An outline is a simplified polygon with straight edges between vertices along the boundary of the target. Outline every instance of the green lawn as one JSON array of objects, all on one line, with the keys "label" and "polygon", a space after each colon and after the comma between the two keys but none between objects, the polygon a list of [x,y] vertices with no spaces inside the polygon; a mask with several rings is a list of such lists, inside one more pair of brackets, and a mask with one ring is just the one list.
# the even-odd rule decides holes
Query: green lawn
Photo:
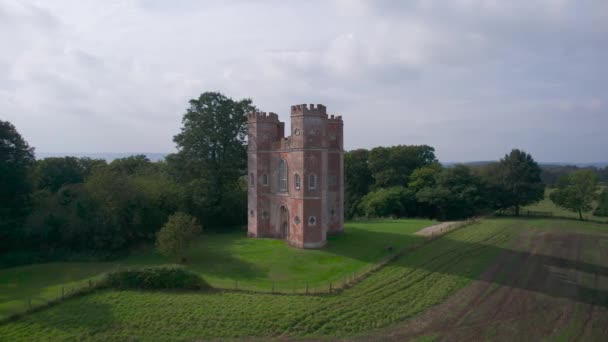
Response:
[{"label": "green lawn", "polygon": [[[555,189],[546,189],[545,194],[545,198],[541,201],[535,204],[522,208],[522,210],[541,211],[548,212],[552,212],[554,217],[558,217],[573,218],[578,219],[579,217],[578,213],[561,208],[557,206],[550,200],[549,195]],[[583,213],[583,219],[600,222],[608,222],[608,217],[599,217],[593,215],[593,210]]]},{"label": "green lawn", "polygon": [[[335,283],[349,277],[355,272],[361,272],[386,256],[385,246],[392,245],[397,249],[419,243],[422,238],[411,234],[436,222],[427,220],[372,220],[347,222],[344,234],[330,237],[327,248],[320,250],[303,250],[290,247],[282,241],[270,239],[250,239],[245,237],[245,232],[206,235],[187,252],[188,268],[203,276],[212,286],[233,288],[238,280],[239,288],[267,291],[274,289],[281,292],[303,291],[308,283],[310,290],[326,289],[331,281]],[[60,296],[63,288],[70,289],[86,285],[89,279],[116,268],[166,264],[172,262],[156,253],[151,247],[116,262],[57,263],[39,264],[0,270],[0,318],[25,309],[30,299],[34,306]]]},{"label": "green lawn", "polygon": [[[352,288],[338,294],[317,296],[257,294],[226,292],[205,292],[121,291],[105,290],[67,300],[63,303],[42,311],[29,314],[18,320],[0,326],[0,335],[12,341],[45,339],[50,340],[130,340],[165,341],[244,337],[265,339],[269,337],[330,337],[356,335],[399,322],[443,301],[454,292],[470,283],[488,266],[509,242],[525,220],[498,219],[485,221],[450,233],[392,262]],[[394,245],[399,236],[390,227],[399,223],[391,222],[381,234],[391,238]],[[358,245],[339,247],[347,252],[367,246],[359,240],[354,240]],[[374,244],[371,233],[360,233]],[[373,259],[374,252],[363,253]],[[358,225],[350,223],[351,229]],[[366,230],[363,226],[357,229]]]}]

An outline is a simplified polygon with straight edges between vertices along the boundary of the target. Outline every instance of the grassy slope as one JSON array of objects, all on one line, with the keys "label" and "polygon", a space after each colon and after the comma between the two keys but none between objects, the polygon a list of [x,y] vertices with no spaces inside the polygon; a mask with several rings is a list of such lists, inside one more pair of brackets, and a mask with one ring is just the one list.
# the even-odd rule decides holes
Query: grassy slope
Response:
[{"label": "grassy slope", "polygon": [[[535,204],[522,208],[522,210],[541,211],[552,212],[554,216],[559,217],[573,218],[578,219],[579,217],[577,212],[570,211],[559,207],[554,204],[549,198],[550,193],[555,189],[547,189],[545,192],[545,198],[541,201]],[[608,222],[608,217],[599,217],[593,215],[593,210],[583,213],[583,218],[587,220],[597,221],[602,222]]]},{"label": "grassy slope", "polygon": [[[350,275],[377,261],[386,255],[384,247],[390,244],[396,247],[408,246],[422,239],[411,234],[435,222],[426,220],[383,220],[375,221],[350,222],[346,224],[347,234],[329,237],[328,248],[321,250],[301,250],[289,247],[282,241],[267,239],[247,239],[242,232],[226,234],[209,235],[198,241],[188,253],[189,267],[201,275],[214,286],[233,287],[236,279],[240,288],[254,289],[270,291],[274,285],[278,291],[297,289],[302,290],[308,281],[310,288],[320,287],[327,288],[328,282],[334,282]],[[62,287],[73,288],[87,283],[90,278],[118,267],[124,267],[170,263],[170,261],[149,249],[122,260],[111,263],[54,263],[33,265],[0,270],[0,317],[26,309],[28,299],[35,305],[61,296]]]},{"label": "grassy slope", "polygon": [[412,316],[431,306],[440,303],[456,290],[465,286],[478,276],[501,251],[522,224],[529,221],[501,219],[490,220],[453,232],[390,264],[356,286],[337,295],[315,296],[303,296],[226,293],[103,291],[86,296],[72,299],[50,309],[28,315],[17,321],[0,326],[0,335],[14,341],[44,339],[107,340],[135,338],[145,340],[186,340],[198,338],[228,337],[301,336],[339,336],[362,333],[369,330],[389,325]]}]

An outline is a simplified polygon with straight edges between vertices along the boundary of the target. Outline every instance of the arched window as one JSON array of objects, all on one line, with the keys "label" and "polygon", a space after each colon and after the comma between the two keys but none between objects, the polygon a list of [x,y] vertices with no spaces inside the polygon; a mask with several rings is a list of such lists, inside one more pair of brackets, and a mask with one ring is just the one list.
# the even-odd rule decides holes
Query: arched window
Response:
[{"label": "arched window", "polygon": [[287,164],[284,159],[281,159],[279,165],[278,179],[279,181],[279,191],[284,192],[288,191],[287,190],[287,186],[288,182],[287,175],[288,175]]},{"label": "arched window", "polygon": [[255,183],[255,177],[253,173],[250,173],[250,186],[253,187],[254,187]]},{"label": "arched window", "polygon": [[263,174],[262,177],[262,184],[265,186],[269,185],[268,184],[268,176],[265,174]]},{"label": "arched window", "polygon": [[300,175],[296,173],[294,176],[294,186],[296,190],[299,190],[301,185],[300,176]]},{"label": "arched window", "polygon": [[316,189],[317,179],[316,175],[312,174],[310,174],[308,180],[308,188],[312,190]]}]

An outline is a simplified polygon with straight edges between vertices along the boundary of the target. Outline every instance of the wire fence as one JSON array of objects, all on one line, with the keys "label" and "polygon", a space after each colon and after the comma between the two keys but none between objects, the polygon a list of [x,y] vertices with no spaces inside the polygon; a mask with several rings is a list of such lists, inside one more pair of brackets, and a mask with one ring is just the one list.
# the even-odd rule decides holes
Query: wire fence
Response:
[{"label": "wire fence", "polygon": [[[424,246],[443,235],[460,228],[476,223],[478,219],[474,218],[469,220],[456,222],[441,229],[421,239],[419,243],[404,248],[387,250],[388,254],[379,261],[348,274],[340,279],[320,284],[307,282],[273,282],[265,284],[242,283],[235,279],[232,285],[225,283],[220,286],[216,285],[204,291],[231,292],[236,292],[258,294],[289,295],[316,296],[337,294],[357,284],[398,258],[414,251]],[[22,309],[4,317],[0,316],[0,323],[12,320],[30,312],[38,311],[57,304],[72,297],[83,295],[108,286],[104,274],[70,286],[63,286],[57,290],[56,295],[43,297],[31,298],[24,301]],[[120,264],[116,269],[120,269]]]}]

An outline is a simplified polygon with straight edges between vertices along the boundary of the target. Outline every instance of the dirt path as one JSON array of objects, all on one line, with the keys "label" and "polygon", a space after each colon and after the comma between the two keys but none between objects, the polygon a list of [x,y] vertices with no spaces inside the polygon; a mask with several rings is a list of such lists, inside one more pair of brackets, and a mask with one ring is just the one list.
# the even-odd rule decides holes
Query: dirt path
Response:
[{"label": "dirt path", "polygon": [[378,331],[372,336],[364,337],[359,340],[380,341],[404,341],[427,337],[440,341],[475,341],[479,340],[534,341],[548,339],[560,339],[578,341],[608,341],[608,257],[607,252],[608,236],[556,231],[529,230],[523,232],[509,249],[505,249],[498,259],[479,279],[441,304],[412,319],[394,327]]},{"label": "dirt path", "polygon": [[452,230],[458,227],[465,222],[461,221],[450,221],[448,222],[444,222],[424,228],[416,232],[415,235],[426,236],[426,237],[431,236],[437,236]]}]

